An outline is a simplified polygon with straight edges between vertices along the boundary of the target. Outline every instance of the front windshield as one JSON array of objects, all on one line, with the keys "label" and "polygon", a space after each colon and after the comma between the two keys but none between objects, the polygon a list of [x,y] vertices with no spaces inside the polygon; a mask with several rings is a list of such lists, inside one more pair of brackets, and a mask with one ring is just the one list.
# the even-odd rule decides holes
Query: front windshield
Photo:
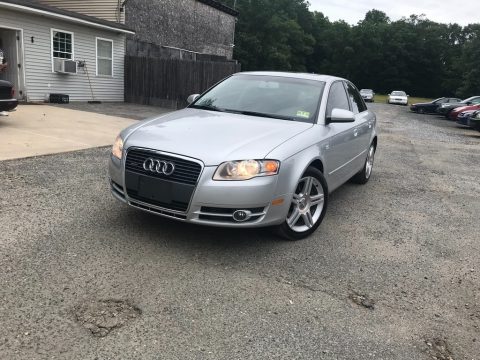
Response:
[{"label": "front windshield", "polygon": [[391,95],[396,96],[406,96],[406,93],[402,91],[393,91]]},{"label": "front windshield", "polygon": [[373,90],[369,89],[362,89],[361,88],[360,93],[364,94],[362,93],[368,94],[373,93]]},{"label": "front windshield", "polygon": [[198,99],[189,107],[218,111],[273,118],[313,123],[319,108],[319,103],[326,83],[319,81],[277,76],[253,75],[242,74],[230,77],[213,88]]},{"label": "front windshield", "polygon": [[447,102],[447,99],[443,97],[441,98],[439,98],[432,101],[432,103],[442,103]]}]

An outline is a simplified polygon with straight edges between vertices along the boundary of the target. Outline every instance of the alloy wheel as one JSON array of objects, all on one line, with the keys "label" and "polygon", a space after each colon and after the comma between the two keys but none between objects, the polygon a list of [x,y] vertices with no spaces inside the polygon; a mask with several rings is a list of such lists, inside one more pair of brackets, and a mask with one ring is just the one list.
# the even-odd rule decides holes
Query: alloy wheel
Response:
[{"label": "alloy wheel", "polygon": [[371,175],[373,167],[374,162],[375,150],[373,145],[371,145],[369,150],[365,166],[365,177],[368,179]]},{"label": "alloy wheel", "polygon": [[295,191],[286,221],[289,228],[295,232],[299,233],[307,231],[315,226],[321,215],[324,206],[325,196],[322,185],[319,180],[312,176],[306,176],[300,180]]}]

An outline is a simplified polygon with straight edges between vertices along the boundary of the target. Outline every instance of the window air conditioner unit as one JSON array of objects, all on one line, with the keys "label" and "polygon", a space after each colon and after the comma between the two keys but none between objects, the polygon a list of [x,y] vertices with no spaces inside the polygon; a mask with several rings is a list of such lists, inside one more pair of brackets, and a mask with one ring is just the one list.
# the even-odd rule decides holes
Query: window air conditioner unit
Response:
[{"label": "window air conditioner unit", "polygon": [[54,58],[54,72],[68,74],[76,74],[77,72],[77,62],[75,61],[70,60],[66,59]]}]

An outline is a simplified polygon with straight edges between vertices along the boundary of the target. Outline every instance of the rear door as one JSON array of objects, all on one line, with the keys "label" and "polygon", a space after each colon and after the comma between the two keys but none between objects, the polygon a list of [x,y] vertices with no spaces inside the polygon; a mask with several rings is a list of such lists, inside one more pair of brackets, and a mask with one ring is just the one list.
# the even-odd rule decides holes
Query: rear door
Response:
[{"label": "rear door", "polygon": [[352,175],[362,168],[364,164],[371,137],[372,128],[373,126],[372,119],[363,100],[355,86],[349,82],[346,82],[346,86],[352,110],[355,115],[355,119],[353,131],[353,139],[351,144],[352,154]]}]

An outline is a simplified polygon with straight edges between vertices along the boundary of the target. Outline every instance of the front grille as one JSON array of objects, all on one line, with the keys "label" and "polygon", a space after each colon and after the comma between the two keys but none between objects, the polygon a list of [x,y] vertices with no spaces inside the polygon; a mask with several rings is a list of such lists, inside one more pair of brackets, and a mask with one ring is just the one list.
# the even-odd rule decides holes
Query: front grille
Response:
[{"label": "front grille", "polygon": [[150,207],[150,206],[134,202],[130,202],[130,205],[139,209],[145,210],[154,213],[165,216],[178,219],[186,220],[186,215],[180,214],[175,213],[164,210],[162,210],[155,208]]},{"label": "front grille", "polygon": [[128,196],[132,199],[145,203],[159,207],[168,209],[176,211],[186,212],[188,208],[189,203],[188,202],[184,202],[178,201],[173,200],[169,203],[158,201],[138,195],[137,191],[130,189],[128,189]]},{"label": "front grille", "polygon": [[265,215],[265,207],[249,208],[228,208],[206,207],[201,207],[199,215],[199,220],[230,223],[239,223],[233,217],[233,213],[238,210],[246,210],[251,212],[251,217],[244,223],[253,222],[259,219]]},{"label": "front grille", "polygon": [[[138,174],[154,177],[184,184],[193,185],[197,183],[202,167],[199,163],[176,157],[156,153],[152,151],[138,149],[128,150],[125,168],[128,171],[134,172]],[[147,158],[152,158],[156,160],[172,162],[175,166],[175,171],[169,176],[148,171],[143,168],[143,163]]]}]

